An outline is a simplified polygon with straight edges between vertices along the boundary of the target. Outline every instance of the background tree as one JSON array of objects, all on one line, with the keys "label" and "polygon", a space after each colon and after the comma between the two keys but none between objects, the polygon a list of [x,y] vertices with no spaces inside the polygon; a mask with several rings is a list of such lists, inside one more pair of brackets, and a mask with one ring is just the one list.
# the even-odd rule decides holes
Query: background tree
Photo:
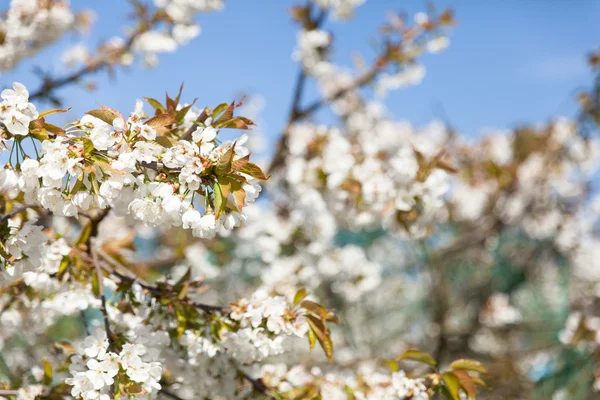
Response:
[{"label": "background tree", "polygon": [[[102,42],[93,52],[78,44],[62,57],[67,65],[56,75],[39,68],[39,88],[31,92],[18,81],[2,92],[0,148],[5,166],[0,172],[0,283],[0,396],[19,399],[202,398],[348,399],[593,398],[599,370],[597,297],[595,172],[597,161],[597,84],[580,95],[580,115],[467,140],[448,123],[434,122],[419,129],[393,118],[380,101],[388,92],[420,83],[426,74],[421,56],[446,49],[455,20],[452,10],[430,8],[414,16],[390,14],[373,42],[372,51],[347,68],[334,62],[335,37],[328,24],[352,19],[364,0],[304,1],[290,9],[299,34],[292,55],[299,65],[289,114],[271,160],[258,166],[252,153],[254,121],[238,114],[250,108],[239,100],[207,105],[189,97],[183,88],[163,101],[141,95],[130,113],[100,105],[61,126],[57,121],[67,112],[70,101],[58,94],[72,83],[93,89],[92,75],[157,65],[160,53],[173,52],[200,34],[195,15],[223,8],[223,1],[157,0],[151,3],[133,1],[123,12],[131,12],[126,34]],[[12,0],[0,26],[0,68],[8,71],[66,35],[91,26],[92,12],[74,12],[66,1]],[[589,64],[597,73],[598,55],[592,53]],[[310,86],[315,86],[319,97],[309,101]],[[233,138],[233,130],[249,131]]]}]

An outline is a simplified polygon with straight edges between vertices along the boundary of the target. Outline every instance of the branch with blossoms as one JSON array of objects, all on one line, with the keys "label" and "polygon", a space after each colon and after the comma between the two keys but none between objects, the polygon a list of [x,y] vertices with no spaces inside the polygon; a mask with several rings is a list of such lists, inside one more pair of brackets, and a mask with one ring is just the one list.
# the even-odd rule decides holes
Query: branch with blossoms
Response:
[{"label": "branch with blossoms", "polygon": [[[92,53],[82,44],[78,44],[66,52],[63,58],[66,65],[75,70],[58,77],[39,70],[42,80],[40,87],[32,93],[31,99],[45,100],[59,106],[62,101],[57,97],[57,90],[69,85],[80,83],[91,75],[104,71],[113,74],[116,68],[130,66],[140,57],[147,66],[155,66],[158,62],[158,54],[174,51],[199,35],[201,27],[194,21],[196,14],[217,11],[223,8],[223,0],[216,0],[197,2],[184,2],[173,0],[164,0],[152,2],[134,0],[129,2],[132,8],[130,16],[131,26],[126,28],[129,32],[126,37],[116,36],[98,45],[96,50]],[[0,29],[1,43],[0,70],[9,70],[14,68],[22,59],[33,56],[43,48],[50,45],[71,31],[89,31],[93,18],[93,12],[88,10],[75,13],[71,8],[68,0],[42,0],[26,1],[16,0],[11,2],[10,7],[4,14],[5,23]],[[93,84],[87,83],[86,87],[93,87]]]},{"label": "branch with blossoms", "polygon": [[[368,85],[375,83],[379,91],[383,93],[387,90],[401,87],[422,79],[423,71],[415,60],[425,51],[437,52],[447,46],[447,39],[444,34],[444,30],[455,23],[450,9],[437,16],[428,16],[424,14],[415,26],[411,27],[399,16],[394,16],[390,24],[380,28],[383,35],[380,52],[376,56],[372,66],[355,77],[345,77],[342,82],[334,77],[339,71],[331,64],[327,62],[327,55],[333,42],[331,36],[321,27],[325,20],[326,12],[322,9],[316,16],[311,3],[303,7],[296,7],[293,11],[294,19],[303,28],[298,34],[299,42],[294,57],[302,63],[295,89],[288,123],[276,147],[275,155],[269,167],[270,174],[282,166],[288,153],[288,141],[289,131],[293,124],[307,118],[323,107],[333,106],[343,98],[355,95],[356,91]],[[314,78],[321,87],[324,96],[303,107],[300,105],[307,76]]]},{"label": "branch with blossoms", "polygon": [[[26,298],[38,295],[43,301],[52,302],[69,293],[63,289],[68,285],[80,293],[83,301],[55,311],[64,315],[80,313],[91,306],[100,309],[104,327],[75,346],[62,346],[66,357],[55,369],[46,359],[37,385],[28,386],[23,393],[81,397],[102,397],[147,394],[161,389],[160,381],[169,386],[177,385],[159,359],[160,351],[187,352],[187,357],[197,357],[199,345],[232,371],[283,350],[281,344],[284,336],[308,336],[311,347],[318,341],[331,359],[333,348],[326,323],[336,321],[333,315],[317,303],[303,299],[307,292],[300,292],[292,305],[288,305],[283,297],[271,297],[265,292],[258,292],[249,300],[243,299],[226,307],[210,306],[195,299],[193,295],[202,285],[202,281],[190,279],[190,274],[184,274],[177,282],[148,284],[131,271],[119,272],[104,264],[120,264],[102,251],[98,237],[108,215],[121,215],[154,226],[175,226],[190,230],[195,237],[211,238],[220,230],[230,230],[244,220],[243,208],[259,193],[258,181],[266,179],[260,168],[251,162],[242,140],[219,142],[217,138],[220,129],[248,129],[253,123],[249,119],[233,115],[239,104],[223,104],[198,112],[190,105],[180,105],[181,89],[175,98],[167,97],[164,105],[155,99],[145,99],[154,109],[153,116],[145,115],[141,100],[128,118],[105,105],[62,128],[45,121],[49,115],[69,110],[51,110],[40,113],[29,100],[26,87],[17,83],[2,93],[2,147],[11,149],[2,177],[3,203],[7,212],[0,226],[3,291],[12,299],[3,306],[3,314],[29,307]],[[36,224],[36,207],[51,215],[78,218],[79,233],[71,244],[61,236]],[[159,338],[154,349],[145,348],[143,335]],[[24,145],[25,139],[31,139],[35,156]],[[72,377],[57,379],[66,367]],[[192,131],[190,140],[180,139]],[[108,278],[112,275],[120,279],[118,283]]]}]

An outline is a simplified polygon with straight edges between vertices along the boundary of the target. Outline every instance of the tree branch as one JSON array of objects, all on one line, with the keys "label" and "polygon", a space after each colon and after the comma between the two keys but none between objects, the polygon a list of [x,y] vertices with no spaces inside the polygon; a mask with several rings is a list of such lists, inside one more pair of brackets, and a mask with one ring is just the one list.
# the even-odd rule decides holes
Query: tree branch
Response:
[{"label": "tree branch", "polygon": [[132,34],[124,45],[114,53],[110,55],[106,54],[78,70],[60,78],[53,78],[45,77],[41,87],[30,95],[30,100],[39,99],[49,99],[52,95],[53,91],[62,87],[76,82],[88,75],[99,72],[103,69],[108,67],[114,64],[114,59],[117,59],[130,51],[135,40],[144,32],[152,28],[156,21],[152,21],[148,27],[143,24],[139,24],[144,28],[139,28]]},{"label": "tree branch", "polygon": [[[126,281],[132,283],[137,283],[143,288],[155,294],[160,294],[161,290],[157,287],[152,285],[147,282],[106,254],[100,247],[94,249],[94,254],[97,253],[107,262],[113,265],[115,268],[110,267],[104,262],[96,257],[96,259],[91,261],[95,263],[108,273],[117,277],[122,281]],[[229,307],[225,306],[210,305],[198,302],[190,302],[191,305],[207,313],[220,312],[227,313],[231,311]],[[116,271],[115,267],[128,272],[126,274]]]},{"label": "tree branch", "polygon": [[27,204],[17,208],[9,213],[3,216],[0,220],[0,222],[4,222],[9,219],[13,217],[19,213],[32,208],[41,208],[41,206],[34,204]]},{"label": "tree branch", "polygon": [[[289,129],[293,122],[299,119],[300,106],[307,76],[303,67],[300,67],[294,88],[291,107],[286,127],[277,145],[274,157],[268,169],[269,174],[277,169],[285,160],[286,154],[287,156]],[[324,22],[327,15],[327,11],[323,9],[314,21],[315,29],[318,29]]]},{"label": "tree branch", "polygon": [[103,276],[102,269],[99,262],[95,249],[95,241],[96,240],[92,239],[91,244],[91,252],[95,267],[98,281],[99,296],[101,300],[101,311],[103,316],[104,324],[105,329],[109,343],[109,348],[112,348],[113,344],[113,339],[111,331],[110,324],[106,307],[106,300],[104,288],[103,283]]},{"label": "tree branch", "polygon": [[197,123],[204,123],[208,118],[212,110],[208,107],[206,107],[198,117],[192,125],[180,139],[181,140],[189,140],[191,139],[194,132],[198,127]]},{"label": "tree branch", "polygon": [[270,394],[268,389],[266,385],[259,379],[252,378],[252,377],[245,373],[245,372],[238,369],[238,371],[252,386],[254,390],[259,392],[265,395],[267,398],[272,399],[277,399],[276,397]]},{"label": "tree branch", "polygon": [[158,392],[172,399],[177,400],[182,400],[184,399],[180,397],[174,393],[166,389],[162,388]]}]

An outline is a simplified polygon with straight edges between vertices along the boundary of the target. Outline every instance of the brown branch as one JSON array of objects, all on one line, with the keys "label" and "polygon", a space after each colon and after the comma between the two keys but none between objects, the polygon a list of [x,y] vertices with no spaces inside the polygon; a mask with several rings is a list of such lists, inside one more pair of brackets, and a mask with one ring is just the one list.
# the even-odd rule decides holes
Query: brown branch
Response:
[{"label": "brown branch", "polygon": [[[288,150],[288,144],[289,128],[296,120],[300,119],[300,106],[307,76],[303,68],[301,67],[298,73],[294,89],[290,111],[287,123],[283,133],[277,144],[274,157],[268,169],[269,174],[274,171],[284,163]],[[327,11],[322,9],[319,15],[314,22],[315,29],[318,29],[324,22],[327,15]]]},{"label": "brown branch", "polygon": [[16,396],[18,394],[18,390],[0,390],[0,396]]},{"label": "brown branch", "polygon": [[243,376],[244,380],[245,379],[251,384],[254,390],[259,392],[265,395],[267,398],[272,399],[277,399],[276,397],[269,393],[269,390],[267,386],[259,379],[257,379],[253,378],[244,372],[240,370],[237,371]]},{"label": "brown branch", "polygon": [[166,389],[162,388],[159,391],[159,393],[165,395],[165,396],[175,400],[182,400],[184,399],[180,397],[174,393]]},{"label": "brown branch", "polygon": [[33,204],[27,204],[17,208],[9,213],[3,216],[0,220],[0,222],[4,222],[9,219],[13,217],[19,213],[32,208],[41,208],[41,206]]},{"label": "brown branch", "polygon": [[[144,280],[109,256],[100,248],[96,248],[93,254],[98,253],[107,262],[113,265],[115,268],[112,268],[104,262],[96,257],[96,259],[91,261],[97,264],[106,272],[117,277],[122,281],[125,281],[131,283],[136,283],[145,289],[153,293],[158,294],[162,291],[159,288],[148,283]],[[231,311],[229,307],[213,305],[197,302],[190,302],[191,305],[207,313],[220,312],[227,313]],[[127,271],[127,274],[122,273],[114,269],[117,268]],[[89,257],[82,254],[81,255],[89,261],[90,261]]]},{"label": "brown branch", "polygon": [[192,138],[192,135],[198,127],[199,122],[200,123],[204,123],[208,118],[211,112],[211,109],[207,106],[198,117],[192,125],[180,139],[181,140],[188,140]]},{"label": "brown branch", "polygon": [[144,24],[140,24],[141,27],[136,30],[122,47],[113,53],[109,54],[104,54],[99,58],[78,70],[60,78],[53,78],[45,77],[41,87],[30,95],[30,99],[49,99],[52,95],[53,91],[67,85],[77,82],[86,76],[100,71],[116,63],[113,61],[124,55],[130,51],[136,39],[144,32],[152,28],[152,24],[159,22],[153,20],[149,27]]},{"label": "brown branch", "polygon": [[[380,58],[370,70],[359,77],[349,85],[339,89],[331,95],[315,101],[304,108],[296,110],[292,109],[291,116],[284,132],[277,145],[274,157],[268,169],[269,175],[282,166],[289,151],[288,146],[288,138],[291,125],[295,122],[308,117],[321,108],[339,99],[349,92],[360,88],[373,81],[379,71],[387,64]],[[303,83],[304,78],[298,80]]]},{"label": "brown branch", "polygon": [[379,60],[369,71],[359,77],[348,86],[339,89],[330,96],[319,99],[308,106],[298,113],[297,119],[305,118],[315,112],[322,107],[335,101],[352,91],[358,89],[372,81],[385,64]]},{"label": "brown branch", "polygon": [[227,313],[231,311],[232,310],[228,307],[222,306],[217,306],[196,302],[191,302],[190,304],[197,308],[202,310],[207,313],[218,312],[222,312]]}]

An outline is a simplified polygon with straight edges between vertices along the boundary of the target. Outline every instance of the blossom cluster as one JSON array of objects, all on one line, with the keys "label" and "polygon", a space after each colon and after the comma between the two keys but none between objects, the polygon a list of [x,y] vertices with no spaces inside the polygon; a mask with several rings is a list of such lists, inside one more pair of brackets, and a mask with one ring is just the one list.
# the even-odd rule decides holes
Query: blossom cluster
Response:
[{"label": "blossom cluster", "polygon": [[305,317],[306,311],[300,307],[291,307],[283,296],[269,296],[267,292],[262,289],[253,294],[250,299],[243,298],[231,304],[231,310],[225,317],[223,322],[231,326],[230,330],[224,332],[218,341],[213,340],[201,332],[186,331],[180,341],[183,346],[188,349],[188,356],[196,360],[196,364],[201,363],[200,358],[205,357],[219,357],[225,355],[241,364],[250,364],[262,361],[269,356],[281,354],[284,350],[283,343],[287,336],[305,337],[309,328]]},{"label": "blossom cluster", "polygon": [[[38,118],[39,114],[35,106],[29,102],[29,94],[25,86],[19,83],[15,83],[12,89],[4,89],[1,94],[2,101],[0,104],[0,119],[10,134],[20,136],[26,136],[29,131],[29,124],[34,120]],[[6,146],[3,139],[0,143],[0,152]]]},{"label": "blossom cluster", "polygon": [[332,9],[334,18],[344,19],[348,19],[352,17],[356,8],[363,4],[367,0],[312,0],[314,4],[324,9]]},{"label": "blossom cluster", "polygon": [[[301,19],[304,25],[297,35],[297,46],[293,53],[293,58],[299,61],[305,73],[315,78],[325,98],[332,98],[334,111],[345,110],[349,113],[351,105],[355,104],[357,95],[354,90],[350,90],[342,96],[337,96],[338,92],[352,86],[353,82],[359,79],[375,82],[377,93],[382,97],[389,91],[417,84],[421,82],[425,75],[425,69],[417,60],[423,53],[437,53],[447,48],[450,42],[444,29],[453,23],[452,16],[448,11],[437,17],[422,13],[415,14],[415,26],[410,27],[403,23],[393,22],[383,30],[389,32],[384,49],[372,71],[358,76],[346,68],[342,68],[331,61],[329,55],[333,41],[330,33]],[[360,1],[325,1],[316,1],[323,7],[334,6],[334,2],[337,10],[347,17],[349,13]]]},{"label": "blossom cluster", "polygon": [[[101,110],[94,110],[67,126],[66,130],[46,124],[43,119],[31,120],[35,116],[17,110],[36,110],[28,101],[28,93],[23,85],[15,83],[14,90],[4,90],[3,95],[7,118],[12,117],[5,125],[9,135],[1,142],[5,148],[12,138],[16,165],[7,164],[3,170],[3,189],[8,191],[18,188],[22,191],[26,202],[40,205],[57,215],[70,216],[96,208],[111,208],[119,215],[126,215],[151,226],[181,226],[192,231],[197,237],[211,237],[220,229],[230,230],[245,219],[241,208],[256,199],[260,190],[258,179],[265,179],[260,169],[249,161],[249,152],[243,145],[246,137],[236,141],[217,142],[218,127],[231,125],[247,127],[246,123],[231,116],[218,119],[206,116],[200,126],[194,127],[200,111],[179,105],[173,107],[172,114],[163,113],[146,120],[142,102],[138,101],[134,110],[127,119],[117,112],[106,107]],[[21,143],[27,135],[41,140],[41,150],[35,159],[26,154]],[[186,131],[192,131],[189,139],[182,137]],[[226,113],[232,114],[233,104]],[[227,202],[231,194],[233,202]]]},{"label": "blossom cluster", "polygon": [[380,107],[368,107],[364,114],[355,113],[346,134],[335,128],[330,129],[309,124],[292,126],[286,180],[290,186],[300,192],[315,190],[320,193],[327,208],[340,224],[352,227],[369,227],[384,225],[401,235],[420,237],[427,234],[427,225],[434,221],[437,212],[444,204],[443,197],[449,188],[448,173],[435,164],[436,155],[433,147],[419,149],[426,153],[416,153],[411,145],[411,141],[418,146],[419,139],[413,139],[414,134],[410,125],[389,121],[382,117]]},{"label": "blossom cluster", "polygon": [[[481,150],[476,152],[472,145],[467,146],[457,145],[456,158],[463,166],[464,176],[454,180],[451,201],[452,218],[459,221],[476,221],[489,212],[504,224],[521,226],[530,236],[540,239],[553,237],[560,249],[567,250],[573,247],[576,233],[572,231],[579,223],[569,204],[579,201],[587,195],[586,180],[598,169],[597,156],[600,150],[600,145],[596,139],[585,139],[577,133],[574,122],[561,118],[546,126],[535,129],[523,129],[512,132],[499,132],[487,136],[482,143],[475,146]],[[488,165],[487,170],[479,167]]]},{"label": "blossom cluster", "polygon": [[58,0],[10,0],[10,7],[6,13],[5,17],[0,19],[0,65],[0,70],[9,70],[13,68],[24,58],[33,56],[43,48],[57,40],[65,33],[76,25],[76,17],[70,7],[68,1]]},{"label": "blossom cluster", "polygon": [[425,400],[430,398],[425,384],[425,380],[420,378],[414,379],[407,377],[403,371],[393,372],[378,369],[372,363],[364,363],[353,371],[344,370],[336,371],[325,371],[318,367],[308,368],[302,366],[288,367],[284,364],[267,364],[262,367],[259,375],[265,383],[284,398],[292,398],[300,389],[327,399],[338,400],[345,400],[350,393],[354,398],[367,400],[384,399],[412,399]]},{"label": "blossom cluster", "polygon": [[157,28],[141,33],[134,41],[132,45],[132,50],[143,54],[146,65],[153,66],[157,64],[159,53],[169,53],[174,52],[177,48],[186,44],[198,36],[201,30],[200,26],[195,20],[196,15],[200,13],[218,11],[222,9],[224,5],[223,0],[203,0],[199,1],[189,0],[154,0],[154,4],[158,9],[157,14],[162,11],[167,15],[166,21],[167,25],[166,29]]},{"label": "blossom cluster", "polygon": [[77,356],[72,357],[69,369],[72,377],[65,380],[68,385],[72,386],[71,395],[77,398],[81,398],[86,400],[97,399],[105,400],[110,399],[109,390],[114,383],[117,375],[123,375],[118,379],[123,384],[127,384],[127,380],[136,383],[140,386],[141,392],[146,394],[160,389],[162,385],[158,383],[162,375],[162,368],[159,362],[147,360],[147,349],[142,344],[124,344],[120,352],[116,353],[109,350],[109,342],[104,331],[100,330],[93,336],[88,336],[82,343],[84,357]]},{"label": "blossom cluster", "polygon": [[1,221],[0,230],[0,282],[4,282],[12,279],[12,277],[20,277],[23,272],[30,270],[38,266],[42,262],[43,252],[43,246],[47,239],[42,231],[42,227],[37,225],[30,221],[23,224],[18,224],[12,220]]}]

